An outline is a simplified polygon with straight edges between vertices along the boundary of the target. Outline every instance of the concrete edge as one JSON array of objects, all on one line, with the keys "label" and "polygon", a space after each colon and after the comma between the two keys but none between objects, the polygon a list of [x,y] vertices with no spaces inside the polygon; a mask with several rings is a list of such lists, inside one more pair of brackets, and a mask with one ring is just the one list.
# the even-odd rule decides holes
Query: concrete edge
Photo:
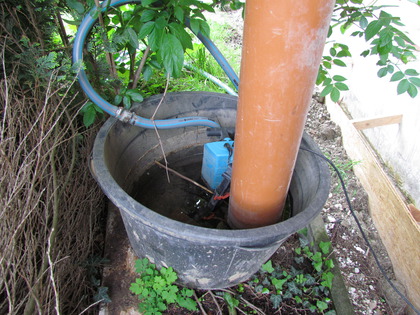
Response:
[{"label": "concrete edge", "polygon": [[[355,314],[353,305],[350,300],[346,285],[345,284],[344,279],[341,273],[338,262],[335,257],[334,252],[332,252],[330,257],[333,261],[334,265],[333,269],[331,271],[334,275],[331,293],[331,298],[334,304],[335,309],[337,314],[342,315],[353,315]],[[317,244],[322,241],[325,242],[331,242],[331,240],[327,234],[322,216],[318,215],[310,224],[308,227],[308,235],[311,241]]]}]

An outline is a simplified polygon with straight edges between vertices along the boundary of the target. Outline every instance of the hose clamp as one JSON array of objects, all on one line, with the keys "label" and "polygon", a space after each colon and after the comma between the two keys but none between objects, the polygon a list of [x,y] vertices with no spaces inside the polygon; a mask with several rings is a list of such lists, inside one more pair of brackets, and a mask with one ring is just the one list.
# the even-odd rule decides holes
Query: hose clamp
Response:
[{"label": "hose clamp", "polygon": [[135,113],[132,112],[123,108],[124,107],[118,107],[118,108],[115,114],[115,118],[125,123],[128,123],[134,125],[135,123]]}]

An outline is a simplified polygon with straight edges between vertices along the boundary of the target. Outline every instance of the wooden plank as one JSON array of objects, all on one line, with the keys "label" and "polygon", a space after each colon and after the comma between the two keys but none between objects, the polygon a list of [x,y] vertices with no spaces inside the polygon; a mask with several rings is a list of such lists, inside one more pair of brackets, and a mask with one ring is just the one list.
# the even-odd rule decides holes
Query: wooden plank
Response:
[{"label": "wooden plank", "polygon": [[367,119],[362,119],[352,120],[350,121],[357,130],[361,130],[371,128],[388,125],[393,124],[397,124],[401,123],[403,115],[399,114],[400,115],[385,116],[375,117]]},{"label": "wooden plank", "polygon": [[343,144],[350,158],[362,162],[354,166],[355,173],[361,182],[369,197],[369,209],[374,223],[391,259],[397,279],[403,284],[406,289],[408,298],[416,308],[420,309],[420,227],[409,212],[403,198],[383,169],[370,146],[362,134],[357,130],[337,104],[327,101],[327,107],[333,121],[340,126],[343,137]]}]

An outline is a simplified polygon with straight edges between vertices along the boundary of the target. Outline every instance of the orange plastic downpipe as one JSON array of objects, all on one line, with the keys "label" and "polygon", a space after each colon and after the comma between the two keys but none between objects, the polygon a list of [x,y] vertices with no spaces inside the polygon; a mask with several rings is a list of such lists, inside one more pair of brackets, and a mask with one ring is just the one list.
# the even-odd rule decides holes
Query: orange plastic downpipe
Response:
[{"label": "orange plastic downpipe", "polygon": [[270,225],[279,221],[285,202],[300,143],[327,34],[335,0],[247,0],[246,4],[237,118],[236,123],[235,146],[231,186],[231,193],[228,217],[229,224],[234,228],[250,228]]}]

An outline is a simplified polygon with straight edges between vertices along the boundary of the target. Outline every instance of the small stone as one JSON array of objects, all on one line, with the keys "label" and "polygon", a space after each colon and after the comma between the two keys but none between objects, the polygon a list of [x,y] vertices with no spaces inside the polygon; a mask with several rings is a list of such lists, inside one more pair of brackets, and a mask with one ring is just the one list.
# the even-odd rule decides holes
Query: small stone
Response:
[{"label": "small stone", "polygon": [[326,140],[331,140],[337,137],[337,133],[336,132],[332,127],[332,126],[328,124],[325,124],[321,125],[319,130],[321,139]]},{"label": "small stone", "polygon": [[377,302],[375,301],[369,301],[368,306],[369,310],[372,311],[376,309],[377,307]]},{"label": "small stone", "polygon": [[361,253],[364,254],[366,253],[365,250],[364,251],[361,247],[357,246],[354,246],[355,249]]},{"label": "small stone", "polygon": [[336,222],[336,220],[333,216],[329,215],[327,217],[328,221],[332,223]]},{"label": "small stone", "polygon": [[354,271],[357,275],[360,271],[360,269],[359,268],[355,268]]}]

